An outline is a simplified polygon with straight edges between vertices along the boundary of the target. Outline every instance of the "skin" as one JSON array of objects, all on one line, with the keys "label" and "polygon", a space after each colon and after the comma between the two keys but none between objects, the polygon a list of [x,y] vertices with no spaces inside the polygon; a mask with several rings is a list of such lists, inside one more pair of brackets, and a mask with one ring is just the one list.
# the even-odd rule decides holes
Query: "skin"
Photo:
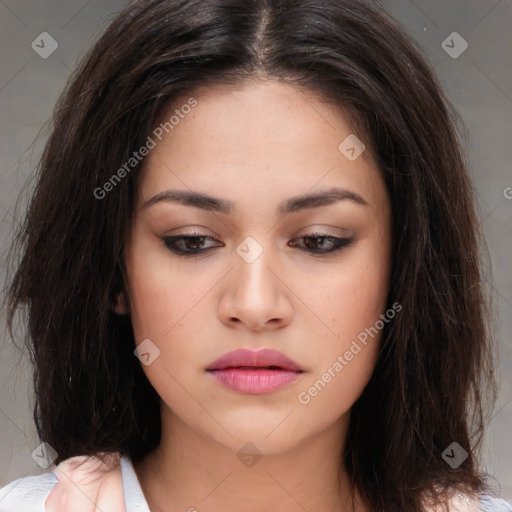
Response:
[{"label": "skin", "polygon": [[105,462],[96,457],[76,456],[65,460],[53,471],[57,477],[58,481],[45,500],[45,512],[98,512],[96,511],[123,512],[125,507],[121,472],[118,454],[107,454]]},{"label": "skin", "polygon": [[[162,439],[158,449],[134,466],[151,511],[245,511],[364,510],[342,467],[340,482],[337,475],[351,408],[366,386],[375,366],[379,345],[378,334],[306,405],[299,403],[297,394],[308,389],[345,352],[360,333],[375,323],[386,309],[391,257],[391,214],[388,194],[382,177],[368,150],[351,162],[337,148],[353,130],[343,113],[314,95],[278,82],[252,82],[236,88],[219,87],[196,91],[197,105],[147,156],[138,194],[136,214],[126,251],[128,297],[120,296],[116,311],[130,314],[137,344],[148,338],[161,352],[143,371],[162,399]],[[204,371],[214,360],[233,349],[272,347],[298,363],[304,371],[296,382],[266,395],[245,395],[226,388]],[[276,207],[286,199],[338,186],[360,195],[368,204],[345,200],[280,216]],[[168,189],[200,192],[235,202],[231,216],[163,200],[145,208],[143,203]],[[174,255],[161,239],[166,236],[189,235],[195,233],[215,238],[187,248],[215,247],[199,256]],[[354,239],[352,244],[329,255],[307,253],[304,236],[315,233]],[[264,252],[249,264],[235,250],[248,235],[254,238]],[[241,463],[236,453],[250,441],[263,456],[250,468]],[[185,104],[189,96],[176,100],[162,118],[167,120],[175,109]],[[316,247],[331,248],[328,241],[317,240]]]}]

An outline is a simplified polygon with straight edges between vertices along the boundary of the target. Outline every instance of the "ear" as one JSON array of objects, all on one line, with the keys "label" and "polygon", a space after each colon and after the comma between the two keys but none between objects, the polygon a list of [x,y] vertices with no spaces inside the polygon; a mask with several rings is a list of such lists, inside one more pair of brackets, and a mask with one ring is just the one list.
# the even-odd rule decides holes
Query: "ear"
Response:
[{"label": "ear", "polygon": [[116,299],[116,303],[114,309],[115,313],[119,315],[126,315],[129,313],[128,309],[124,292],[120,292],[117,296]]}]

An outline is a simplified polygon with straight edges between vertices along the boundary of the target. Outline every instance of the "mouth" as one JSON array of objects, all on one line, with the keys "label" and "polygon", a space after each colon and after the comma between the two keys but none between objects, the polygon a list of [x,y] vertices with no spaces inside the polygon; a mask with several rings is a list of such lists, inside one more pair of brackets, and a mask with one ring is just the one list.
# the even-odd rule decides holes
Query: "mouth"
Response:
[{"label": "mouth", "polygon": [[213,371],[237,368],[250,369],[285,370],[290,371],[299,372],[303,371],[299,365],[289,358],[280,352],[272,349],[265,348],[257,350],[240,349],[226,353],[208,366],[207,371]]},{"label": "mouth", "polygon": [[237,392],[247,394],[264,394],[272,392],[298,380],[304,371],[299,365],[280,352],[270,349],[251,350],[241,349],[226,354],[212,363],[206,370],[219,382],[226,387]]},{"label": "mouth", "polygon": [[207,369],[207,371],[228,370],[233,369],[256,370],[279,370],[296,371],[283,366],[276,366],[270,365],[272,366],[228,366],[220,368]]}]

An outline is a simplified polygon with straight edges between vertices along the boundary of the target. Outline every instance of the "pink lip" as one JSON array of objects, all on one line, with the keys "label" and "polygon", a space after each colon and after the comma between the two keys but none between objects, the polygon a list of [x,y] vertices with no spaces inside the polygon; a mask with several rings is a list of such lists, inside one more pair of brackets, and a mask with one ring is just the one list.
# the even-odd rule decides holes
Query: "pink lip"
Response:
[{"label": "pink lip", "polygon": [[239,349],[226,354],[212,363],[207,369],[214,377],[227,387],[235,391],[248,394],[262,394],[269,393],[297,380],[303,371],[296,363],[280,352],[270,349],[261,349],[256,351],[244,349]]}]

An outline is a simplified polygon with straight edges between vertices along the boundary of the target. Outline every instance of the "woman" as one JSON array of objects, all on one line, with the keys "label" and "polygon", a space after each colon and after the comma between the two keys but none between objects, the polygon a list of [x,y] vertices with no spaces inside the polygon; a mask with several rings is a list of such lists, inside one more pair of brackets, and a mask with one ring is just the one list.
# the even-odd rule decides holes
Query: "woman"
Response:
[{"label": "woman", "polygon": [[22,259],[12,284],[9,304],[10,322],[19,306],[28,305],[29,345],[34,355],[36,398],[35,419],[40,438],[55,456],[56,471],[19,480],[0,491],[0,510],[125,510],[167,511],[294,510],[373,511],[506,510],[506,503],[492,498],[476,458],[485,421],[485,394],[493,398],[492,364],[486,305],[481,287],[478,250],[479,236],[470,183],[447,100],[423,58],[379,5],[363,0],[257,0],[142,0],[134,2],[114,20],[83,62],[56,108],[53,131],[41,161],[39,180],[21,236]]}]

